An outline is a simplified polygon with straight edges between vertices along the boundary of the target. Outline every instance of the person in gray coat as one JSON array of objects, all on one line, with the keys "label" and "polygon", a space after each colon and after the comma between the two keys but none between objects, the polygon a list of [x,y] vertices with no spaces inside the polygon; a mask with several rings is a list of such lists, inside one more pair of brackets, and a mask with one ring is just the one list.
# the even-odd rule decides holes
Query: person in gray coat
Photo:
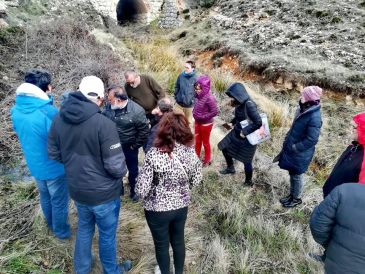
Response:
[{"label": "person in gray coat", "polygon": [[310,221],[310,227],[314,240],[325,248],[324,270],[326,274],[338,274],[365,273],[365,220],[364,216],[365,208],[365,185],[357,183],[348,183],[336,187],[313,211]]}]

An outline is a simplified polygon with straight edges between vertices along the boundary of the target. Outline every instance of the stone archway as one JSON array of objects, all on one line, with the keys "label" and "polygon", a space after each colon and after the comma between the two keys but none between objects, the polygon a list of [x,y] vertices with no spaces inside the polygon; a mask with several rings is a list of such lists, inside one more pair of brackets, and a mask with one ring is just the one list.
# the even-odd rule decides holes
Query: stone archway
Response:
[{"label": "stone archway", "polygon": [[129,22],[133,22],[141,20],[146,20],[148,14],[148,10],[143,0],[119,0],[116,10],[117,14],[117,20],[119,24],[123,24]]}]

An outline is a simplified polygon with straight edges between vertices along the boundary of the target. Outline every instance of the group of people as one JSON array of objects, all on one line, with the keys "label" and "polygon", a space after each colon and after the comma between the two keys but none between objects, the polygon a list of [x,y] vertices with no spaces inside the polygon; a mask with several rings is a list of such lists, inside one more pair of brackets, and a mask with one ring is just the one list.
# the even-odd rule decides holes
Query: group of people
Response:
[{"label": "group of people", "polygon": [[[202,168],[212,164],[210,139],[214,118],[219,112],[216,99],[211,91],[210,80],[206,74],[198,76],[193,61],[187,61],[176,82],[174,93],[175,105],[153,78],[130,71],[125,72],[125,85],[115,84],[105,89],[103,81],[95,76],[87,76],[81,80],[78,90],[65,95],[60,111],[53,106],[51,77],[47,71],[33,69],[25,74],[25,82],[17,88],[15,104],[11,112],[11,117],[30,171],[36,180],[40,195],[40,203],[47,225],[58,239],[67,239],[71,236],[68,214],[69,197],[73,198],[78,214],[78,223],[74,255],[74,269],[77,274],[90,273],[95,258],[91,248],[96,225],[99,231],[99,255],[104,273],[125,273],[131,269],[132,263],[128,259],[119,265],[117,259],[116,235],[121,204],[120,196],[124,194],[122,179],[128,172],[129,196],[134,203],[142,199],[146,220],[153,238],[157,262],[156,273],[168,274],[170,270],[169,244],[173,247],[174,273],[183,273],[185,256],[184,228],[191,199],[190,190],[201,182]],[[320,108],[322,89],[316,86],[309,86],[302,90],[297,112],[279,155],[275,159],[281,168],[287,170],[290,176],[290,193],[280,201],[284,207],[294,207],[302,203],[303,177],[312,159],[322,124]],[[352,145],[344,152],[324,186],[325,200],[313,213],[311,226],[315,239],[328,249],[325,262],[329,269],[337,264],[333,248],[341,248],[334,244],[333,230],[340,234],[336,211],[341,208],[342,191],[348,193],[344,186],[331,190],[342,183],[365,181],[365,168],[362,145],[365,141],[365,114],[360,114],[353,119],[357,134]],[[234,159],[243,163],[245,172],[245,185],[253,186],[253,167],[252,163],[257,146],[250,143],[246,137],[261,127],[262,122],[256,103],[252,100],[243,84],[233,83],[226,92],[235,110],[229,132],[218,144],[226,162],[226,167],[220,170],[221,175],[235,174]],[[354,252],[361,256],[365,254],[351,242],[345,252]],[[145,154],[144,164],[139,171],[138,156],[141,147]],[[350,227],[352,232],[365,236],[360,227],[356,225]],[[358,186],[345,185],[359,193]],[[364,259],[358,259],[355,263],[364,266]],[[248,120],[248,126],[241,127],[242,120]],[[344,223],[352,221],[344,215]],[[201,157],[202,147],[205,153]],[[191,129],[194,125],[194,135]]]}]

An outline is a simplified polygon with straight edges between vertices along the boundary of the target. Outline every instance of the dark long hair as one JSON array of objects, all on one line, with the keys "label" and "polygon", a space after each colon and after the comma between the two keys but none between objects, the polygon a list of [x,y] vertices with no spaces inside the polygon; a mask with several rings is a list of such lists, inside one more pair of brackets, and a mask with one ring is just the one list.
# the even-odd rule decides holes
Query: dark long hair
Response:
[{"label": "dark long hair", "polygon": [[154,142],[154,146],[169,154],[173,151],[176,142],[189,147],[193,146],[194,142],[194,137],[192,133],[187,120],[183,114],[173,112],[169,112],[164,114],[159,123],[155,141]]}]

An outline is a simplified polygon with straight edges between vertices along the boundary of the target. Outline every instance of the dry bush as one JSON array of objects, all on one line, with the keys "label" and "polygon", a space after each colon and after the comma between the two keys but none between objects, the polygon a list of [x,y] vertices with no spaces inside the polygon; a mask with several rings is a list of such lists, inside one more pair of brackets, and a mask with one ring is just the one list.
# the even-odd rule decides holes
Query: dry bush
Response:
[{"label": "dry bush", "polygon": [[[17,46],[12,48],[13,43],[9,40],[7,45],[2,46],[1,49],[6,52],[4,63],[10,63],[6,69],[6,73],[13,78],[7,80],[6,90],[0,90],[0,93],[5,94],[0,104],[0,121],[3,126],[2,133],[0,137],[0,145],[2,149],[0,156],[0,163],[4,163],[21,155],[20,148],[18,143],[10,121],[10,110],[14,101],[14,91],[21,82],[25,72],[30,69],[35,68],[41,68],[50,71],[53,77],[52,84],[54,88],[53,92],[57,102],[60,95],[66,91],[75,91],[82,77],[89,75],[95,75],[101,78],[104,82],[106,86],[112,83],[122,83],[123,71],[129,69],[132,63],[131,61],[125,59],[121,60],[118,55],[111,48],[97,42],[95,38],[90,32],[91,29],[81,20],[77,20],[69,18],[62,18],[40,24],[30,25],[24,29],[18,29],[16,38]],[[0,88],[4,88],[1,84]]]}]

